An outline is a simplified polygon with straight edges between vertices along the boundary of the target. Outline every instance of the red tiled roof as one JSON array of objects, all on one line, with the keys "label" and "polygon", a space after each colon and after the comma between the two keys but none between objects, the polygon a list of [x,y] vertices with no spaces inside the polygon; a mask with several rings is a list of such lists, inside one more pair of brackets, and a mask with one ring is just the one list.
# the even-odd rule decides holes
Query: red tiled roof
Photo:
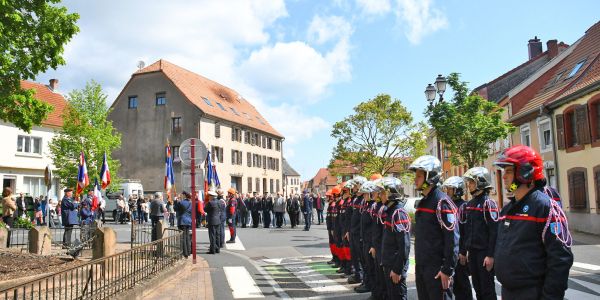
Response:
[{"label": "red tiled roof", "polygon": [[[167,76],[188,100],[208,115],[251,127],[279,137],[284,137],[278,131],[274,129],[256,109],[256,108],[232,89],[162,59],[142,69],[135,72],[132,77],[137,75],[155,72],[161,72]],[[224,111],[218,106],[216,102],[221,103],[226,111]],[[207,98],[212,105],[208,105],[203,98]]]},{"label": "red tiled roof", "polygon": [[313,185],[317,185],[325,178],[330,175],[329,170],[326,168],[320,168],[317,173],[312,179],[313,183]]},{"label": "red tiled roof", "polygon": [[43,84],[38,83],[29,81],[21,81],[21,87],[24,89],[32,89],[36,91],[34,97],[39,100],[47,103],[54,107],[53,111],[49,113],[48,117],[42,121],[42,125],[46,125],[50,126],[61,127],[63,126],[63,122],[62,115],[64,110],[66,109],[67,103],[64,97],[59,93],[52,92],[49,87]]},{"label": "red tiled roof", "polygon": [[[564,57],[558,57],[554,59],[562,58],[563,59],[510,99],[512,106],[513,115],[510,119],[514,120],[527,115],[544,105],[548,105],[555,101],[568,95],[599,80],[600,76],[597,64],[598,58],[600,54],[600,21],[589,28],[584,35],[573,45],[570,53]],[[576,65],[584,60],[584,63],[580,68],[572,77],[568,77]]]}]

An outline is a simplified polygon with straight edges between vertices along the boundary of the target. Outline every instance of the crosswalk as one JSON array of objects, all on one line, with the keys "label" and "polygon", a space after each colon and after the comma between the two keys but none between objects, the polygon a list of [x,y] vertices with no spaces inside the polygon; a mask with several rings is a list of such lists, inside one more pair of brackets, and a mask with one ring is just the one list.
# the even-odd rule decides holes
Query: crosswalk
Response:
[{"label": "crosswalk", "polygon": [[[328,258],[324,256],[304,256],[302,257],[270,258],[262,258],[256,259],[254,266],[260,269],[270,277],[282,291],[278,298],[303,299],[331,299],[335,298],[352,299],[367,299],[370,294],[357,294],[352,290],[356,285],[347,284],[347,279],[335,272],[336,270],[326,263]],[[569,288],[566,292],[565,299],[575,299],[579,300],[594,299],[600,299],[600,274],[595,265],[575,264],[571,272],[569,280]],[[258,298],[265,298],[260,289],[263,285],[260,278],[253,278],[245,267],[240,266],[236,267],[223,267],[233,295],[233,299]],[[410,268],[409,272],[408,285],[409,299],[417,299],[414,281],[414,268]],[[499,300],[501,287],[500,283],[496,282]]]}]

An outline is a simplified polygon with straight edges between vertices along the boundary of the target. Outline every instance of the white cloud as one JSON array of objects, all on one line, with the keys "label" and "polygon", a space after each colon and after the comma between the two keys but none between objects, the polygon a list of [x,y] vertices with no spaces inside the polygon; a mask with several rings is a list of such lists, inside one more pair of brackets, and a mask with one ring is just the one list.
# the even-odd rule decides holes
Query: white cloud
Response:
[{"label": "white cloud", "polygon": [[448,27],[448,21],[444,13],[432,6],[432,0],[397,0],[397,6],[394,12],[401,26],[405,27],[405,34],[410,43],[415,44],[419,44],[422,38],[427,35],[444,28]]},{"label": "white cloud", "polygon": [[361,11],[368,15],[382,15],[388,13],[391,9],[391,5],[390,0],[356,0],[356,4]]},{"label": "white cloud", "polygon": [[309,41],[314,42],[319,45],[334,40],[348,40],[352,32],[352,26],[344,18],[337,16],[329,16],[327,17],[315,16],[311,22],[308,29],[308,33],[307,33]]}]

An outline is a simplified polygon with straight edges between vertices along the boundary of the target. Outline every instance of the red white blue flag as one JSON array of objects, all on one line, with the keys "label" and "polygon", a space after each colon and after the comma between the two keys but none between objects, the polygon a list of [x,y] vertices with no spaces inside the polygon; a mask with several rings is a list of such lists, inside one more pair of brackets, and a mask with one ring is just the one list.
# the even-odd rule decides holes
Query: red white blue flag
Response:
[{"label": "red white blue flag", "polygon": [[102,198],[102,193],[101,195],[100,187],[98,183],[98,181],[96,178],[93,194],[92,207],[92,211],[96,211],[99,206],[100,206],[100,202]]},{"label": "red white blue flag", "polygon": [[100,177],[101,177],[101,187],[102,189],[106,189],[109,184],[110,184],[111,180],[109,168],[107,161],[107,158],[106,153],[105,151],[104,156],[103,165],[102,165]]},{"label": "red white blue flag", "polygon": [[85,158],[83,151],[81,151],[79,161],[79,166],[78,171],[77,182],[76,195],[78,195],[82,193],[85,188],[89,185],[89,180]]},{"label": "red white blue flag", "polygon": [[174,181],[175,181],[173,173],[173,162],[171,152],[171,148],[168,143],[165,148],[166,152],[165,167],[165,172],[164,187],[165,191],[170,192],[171,189],[174,185]]}]

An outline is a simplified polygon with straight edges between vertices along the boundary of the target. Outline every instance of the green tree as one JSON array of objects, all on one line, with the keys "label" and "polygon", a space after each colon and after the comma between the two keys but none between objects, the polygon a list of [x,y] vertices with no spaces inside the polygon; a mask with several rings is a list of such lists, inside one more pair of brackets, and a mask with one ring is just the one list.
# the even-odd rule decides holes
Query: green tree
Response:
[{"label": "green tree", "polygon": [[467,82],[461,81],[459,73],[453,73],[448,76],[448,83],[454,92],[453,98],[449,101],[441,101],[436,105],[431,105],[427,108],[426,113],[439,141],[450,151],[451,162],[455,165],[466,165],[470,168],[478,165],[488,157],[489,144],[505,137],[515,129],[511,124],[503,121],[502,116],[503,109],[493,102],[487,100],[476,93],[468,93]]},{"label": "green tree", "polygon": [[23,130],[29,132],[33,126],[41,124],[52,110],[52,106],[35,98],[33,90],[25,90],[21,88],[20,80],[33,80],[37,74],[45,72],[49,68],[55,69],[60,65],[64,65],[65,61],[62,55],[65,45],[80,29],[75,25],[80,15],[67,13],[66,8],[52,5],[61,2],[58,0],[5,0],[0,2],[0,119],[13,124]]},{"label": "green tree", "polygon": [[393,167],[398,164],[405,166],[407,159],[423,154],[426,144],[425,140],[426,126],[422,123],[413,123],[413,118],[411,114],[402,104],[400,100],[392,99],[390,95],[380,94],[374,98],[359,104],[353,109],[355,113],[334,124],[331,136],[337,139],[337,145],[334,149],[332,159],[329,165],[330,170],[335,174],[337,168],[349,166],[354,167],[363,175],[367,176],[373,173],[385,174]]},{"label": "green tree", "polygon": [[120,165],[119,161],[112,159],[112,151],[120,147],[121,143],[121,135],[112,127],[112,121],[106,120],[110,110],[106,102],[107,97],[103,92],[101,86],[94,81],[88,82],[83,90],[73,90],[68,97],[68,105],[63,115],[63,127],[61,132],[53,138],[49,145],[53,162],[57,169],[55,173],[60,179],[61,186],[75,187],[77,182],[78,160],[81,151],[83,150],[86,157],[87,167],[92,189],[95,178],[99,177],[102,165],[104,152],[106,153],[111,176],[111,184],[108,189],[116,189],[120,180],[117,176]]}]

